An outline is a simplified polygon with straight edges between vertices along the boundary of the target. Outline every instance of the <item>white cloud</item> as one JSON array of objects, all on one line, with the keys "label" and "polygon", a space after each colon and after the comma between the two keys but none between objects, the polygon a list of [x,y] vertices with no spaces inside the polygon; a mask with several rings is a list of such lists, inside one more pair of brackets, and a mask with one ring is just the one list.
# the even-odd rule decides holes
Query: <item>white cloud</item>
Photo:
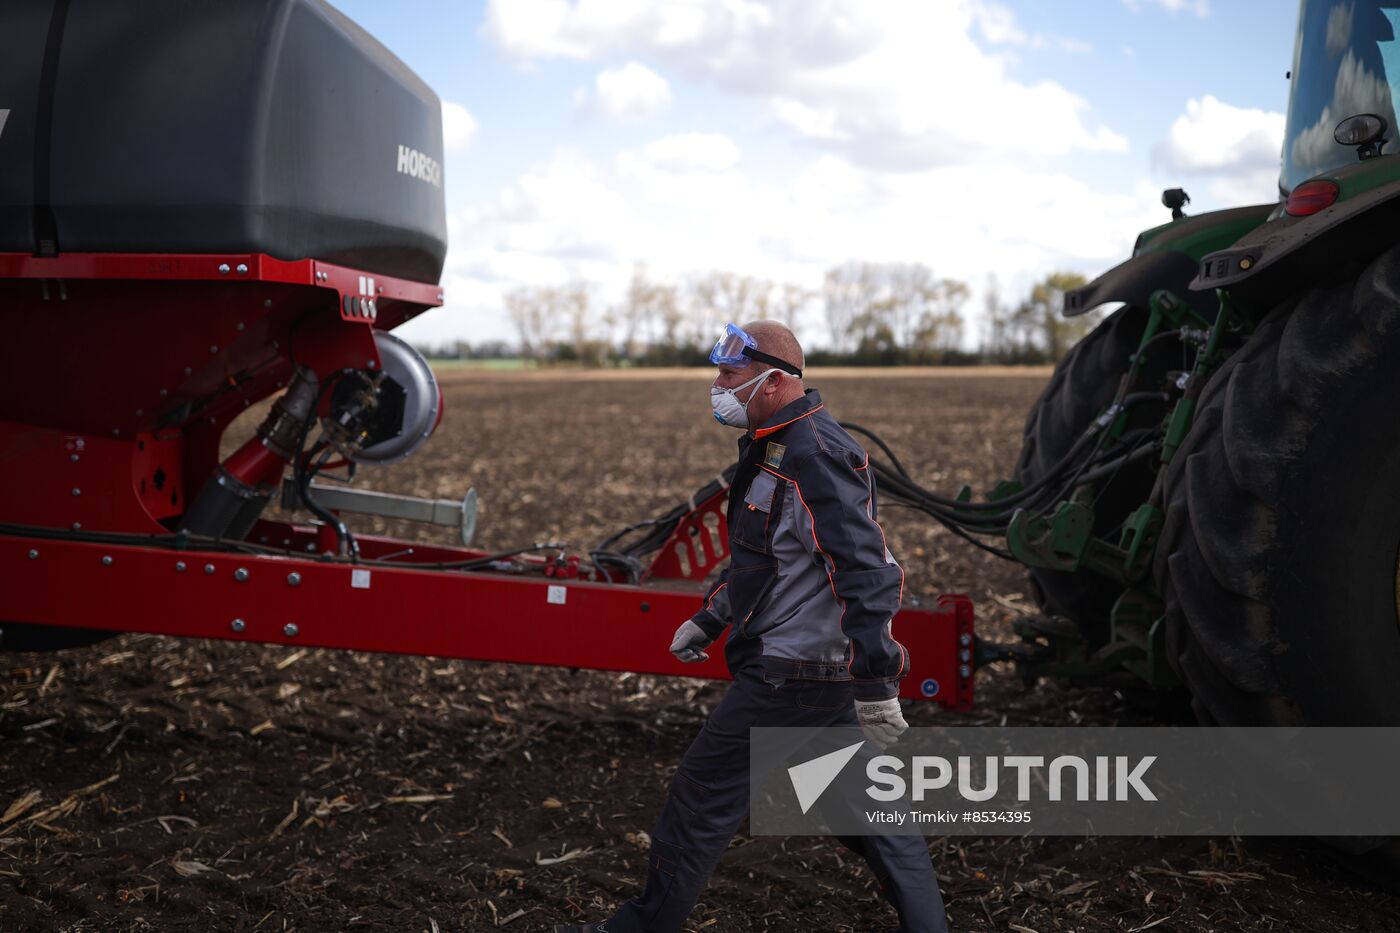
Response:
[{"label": "white cloud", "polygon": [[[663,60],[670,79],[718,90],[723,106],[685,117],[684,125],[712,130],[668,135],[606,155],[561,149],[457,216],[445,281],[454,321],[469,322],[473,334],[512,339],[500,296],[512,287],[588,279],[605,304],[621,295],[636,262],[644,262],[653,276],[676,281],[693,272],[720,269],[817,288],[827,267],[849,260],[924,262],[938,275],[960,278],[978,293],[993,272],[1010,298],[1054,268],[1095,274],[1125,258],[1138,231],[1167,219],[1151,186],[1072,177],[1046,158],[1082,152],[1123,153],[1128,141],[1094,119],[1086,102],[1054,82],[1023,77],[1014,61],[1023,49],[1057,47],[1066,52],[1090,51],[1082,41],[1028,33],[1005,7],[989,0],[797,0],[651,3],[640,0],[491,0],[482,30],[520,65],[563,59],[608,67],[582,93],[581,104],[602,114],[603,76]],[[770,119],[782,141],[752,131],[754,112]],[[979,314],[976,293],[967,314]]]},{"label": "white cloud", "polygon": [[442,104],[442,116],[444,147],[447,152],[459,151],[466,148],[475,136],[478,128],[478,123],[471,113],[461,104],[444,100]]},{"label": "white cloud", "polygon": [[1203,98],[1187,100],[1185,112],[1173,122],[1166,140],[1155,149],[1153,156],[1155,166],[1176,184],[1198,179],[1210,185],[1209,195],[1224,206],[1266,202],[1276,195],[1285,118],[1281,113],[1233,106],[1207,94]]},{"label": "white cloud", "polygon": [[[817,287],[826,268],[849,259],[920,262],[980,289],[991,272],[1000,276],[1008,297],[1022,292],[1040,275],[1059,268],[1095,273],[1124,259],[1138,231],[1166,219],[1155,190],[1142,185],[1130,192],[1112,192],[1058,172],[1030,169],[1014,174],[995,164],[973,164],[896,172],[872,171],[836,154],[818,154],[787,176],[766,180],[745,174],[734,143],[716,133],[666,137],[603,166],[567,150],[525,171],[519,179],[463,217],[444,279],[454,319],[463,333],[512,340],[512,330],[502,310],[501,295],[515,285],[560,283],[577,277],[598,284],[597,295],[605,304],[621,295],[635,262],[645,262],[653,275],[675,281],[694,271],[721,269]],[[827,341],[818,324],[809,337],[818,344]],[[975,319],[979,305],[973,300],[966,310]]]},{"label": "white cloud", "polygon": [[673,103],[669,84],[661,75],[636,62],[631,62],[619,68],[602,70],[596,77],[592,89],[580,89],[575,98],[581,110],[598,113],[616,119],[641,119],[654,116],[666,110]]},{"label": "white cloud", "polygon": [[1189,11],[1200,17],[1207,17],[1210,13],[1209,0],[1123,0],[1124,5],[1134,12],[1138,12],[1145,6],[1155,6],[1173,14],[1185,11]]},{"label": "white cloud", "polygon": [[974,18],[983,37],[986,41],[996,44],[1012,44],[1019,45],[1028,43],[1032,39],[1017,25],[1013,12],[997,3],[983,3],[974,9]]},{"label": "white cloud", "polygon": [[835,108],[814,106],[798,100],[782,97],[775,97],[770,102],[773,114],[779,121],[787,125],[801,135],[810,139],[825,141],[848,141],[852,138],[849,132],[839,127],[840,115]]},{"label": "white cloud", "polygon": [[740,150],[727,136],[717,133],[700,133],[696,132],[667,136],[647,144],[643,150],[643,157],[654,167],[676,171],[692,171],[723,172],[733,168],[739,163]]},{"label": "white cloud", "polygon": [[573,151],[562,150],[547,164],[531,168],[498,195],[495,203],[482,211],[476,221],[493,234],[495,250],[504,254],[521,253],[552,258],[561,262],[597,260],[610,261],[636,250],[641,245],[629,224],[630,210],[624,197],[607,185],[594,165]]},{"label": "white cloud", "polygon": [[1185,112],[1173,122],[1168,138],[1156,154],[1164,167],[1174,170],[1223,174],[1247,174],[1263,168],[1276,168],[1284,129],[1284,115],[1280,113],[1232,106],[1209,94],[1202,98],[1188,100]]},{"label": "white cloud", "polygon": [[1326,30],[1325,48],[1329,57],[1336,58],[1348,47],[1351,37],[1354,18],[1354,3],[1343,3],[1334,7],[1329,11]]},{"label": "white cloud", "polygon": [[[1007,9],[989,0],[820,0],[779,0],[771,5],[737,0],[723,4],[689,0],[661,5],[629,0],[491,0],[482,31],[508,55],[524,63],[545,59],[664,58],[675,72],[766,104],[776,120],[808,142],[870,166],[908,170],[983,160],[991,156],[1055,156],[1077,151],[1123,152],[1128,146],[1123,136],[1089,121],[1086,101],[1047,79],[1030,83],[1012,77],[1005,59],[982,49],[972,37],[975,30],[987,44],[1044,44],[1049,39],[1027,36]],[[1053,40],[1076,50],[1083,46],[1074,40]]]}]

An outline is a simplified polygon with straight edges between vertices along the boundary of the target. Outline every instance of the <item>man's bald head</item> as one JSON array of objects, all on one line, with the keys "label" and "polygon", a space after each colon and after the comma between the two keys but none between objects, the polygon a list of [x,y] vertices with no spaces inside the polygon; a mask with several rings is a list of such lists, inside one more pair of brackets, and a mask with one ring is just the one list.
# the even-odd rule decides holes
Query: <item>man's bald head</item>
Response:
[{"label": "man's bald head", "polygon": [[[753,429],[789,403],[802,398],[805,392],[802,379],[761,361],[751,361],[745,366],[721,364],[713,386],[720,389],[736,389],[766,373],[767,377],[745,394],[736,396],[747,406],[751,434]],[[806,365],[801,345],[788,327],[776,321],[756,321],[744,325],[743,329],[755,342],[759,351],[784,361],[800,371]]]},{"label": "man's bald head", "polygon": [[[800,344],[795,336],[787,326],[777,321],[763,320],[743,324],[743,330],[753,337],[759,350],[793,365],[798,370],[805,369],[805,358]],[[756,366],[765,364],[754,363]]]}]

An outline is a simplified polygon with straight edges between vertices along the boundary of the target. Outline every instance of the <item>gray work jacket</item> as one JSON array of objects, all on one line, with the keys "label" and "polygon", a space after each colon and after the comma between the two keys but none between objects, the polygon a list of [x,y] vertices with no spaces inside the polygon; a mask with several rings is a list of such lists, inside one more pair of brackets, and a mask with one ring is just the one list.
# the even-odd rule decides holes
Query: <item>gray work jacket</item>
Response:
[{"label": "gray work jacket", "polygon": [[880,700],[897,696],[899,682],[908,670],[907,650],[892,637],[891,621],[902,600],[903,572],[890,553],[876,518],[875,484],[864,449],[827,413],[817,391],[811,389],[739,441],[740,461],[731,491],[727,519],[731,558],[692,621],[716,639],[731,624],[725,655],[731,672],[755,663],[765,670],[807,679],[853,681],[857,700]]}]

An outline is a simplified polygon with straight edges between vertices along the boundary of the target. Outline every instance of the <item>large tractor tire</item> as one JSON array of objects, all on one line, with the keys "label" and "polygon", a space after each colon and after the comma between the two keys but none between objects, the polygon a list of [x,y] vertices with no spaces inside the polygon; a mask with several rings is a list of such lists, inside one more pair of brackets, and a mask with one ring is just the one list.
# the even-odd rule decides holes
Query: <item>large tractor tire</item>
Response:
[{"label": "large tractor tire", "polygon": [[1202,395],[1194,424],[1161,481],[1166,518],[1153,567],[1166,604],[1168,654],[1189,688],[1198,718],[1223,725],[1400,725],[1400,627],[1397,623],[1397,557],[1400,553],[1400,322],[1400,247],[1383,253],[1350,282],[1311,291],[1274,309],[1242,348],[1217,372]]},{"label": "large tractor tire", "polygon": [[[1112,401],[1143,335],[1148,314],[1140,309],[1125,306],[1106,318],[1068,352],[1057,365],[1048,384],[1029,413],[1023,431],[1023,446],[1013,475],[1025,487],[1044,477]],[[1092,647],[1107,642],[1110,610],[1123,589],[1111,580],[1086,570],[1073,573],[1030,567],[1029,573],[1033,595],[1042,611],[1074,621]],[[1111,534],[1133,510],[1148,500],[1155,478],[1151,459],[1123,469],[1106,483],[1095,506],[1095,534]],[[1169,369],[1181,367],[1180,343],[1164,340],[1149,348],[1149,357],[1141,369],[1133,391],[1161,388]],[[1143,427],[1159,422],[1165,414],[1165,403],[1141,403],[1133,409],[1129,427]]]}]

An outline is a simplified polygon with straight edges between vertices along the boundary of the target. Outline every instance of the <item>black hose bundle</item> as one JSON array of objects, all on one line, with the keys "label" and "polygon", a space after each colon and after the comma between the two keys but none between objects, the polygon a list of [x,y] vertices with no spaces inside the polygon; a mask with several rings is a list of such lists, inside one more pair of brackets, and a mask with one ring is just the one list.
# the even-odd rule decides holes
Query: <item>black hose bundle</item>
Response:
[{"label": "black hose bundle", "polygon": [[[731,485],[738,466],[737,461],[725,469],[721,474],[694,493],[688,501],[677,505],[659,517],[630,525],[611,535],[588,553],[594,566],[608,582],[615,582],[613,572],[619,573],[625,582],[637,584],[645,571],[641,558],[661,548],[670,538],[680,521],[697,507]],[[625,545],[618,544],[628,537],[645,529],[645,533]]]},{"label": "black hose bundle", "polygon": [[1115,475],[1119,470],[1162,450],[1161,428],[1141,428],[1125,432],[1109,446],[1111,424],[1139,403],[1170,401],[1170,395],[1162,390],[1129,392],[1136,381],[1147,348],[1160,340],[1180,338],[1180,330],[1169,330],[1153,336],[1134,354],[1112,402],[1088,427],[1065,454],[1039,479],[1014,493],[986,502],[975,502],[939,495],[920,486],[909,474],[887,444],[870,430],[857,424],[842,422],[841,427],[870,439],[888,459],[887,463],[871,457],[871,466],[880,492],[891,504],[912,508],[929,515],[951,532],[979,548],[1011,561],[1017,559],[1006,551],[978,540],[973,536],[1004,536],[1016,512],[1026,511],[1034,518],[1044,517],[1078,487]]},{"label": "black hose bundle", "polygon": [[311,407],[299,430],[295,447],[296,453],[293,459],[293,476],[301,502],[324,523],[334,528],[341,552],[356,561],[359,555],[358,543],[342,520],[317,502],[310,489],[311,482],[325,464],[331,452],[325,441],[319,442],[308,451],[304,450],[312,426],[316,423],[320,406],[328,392],[350,374],[355,373],[354,369],[341,369],[329,375],[321,386]]}]

